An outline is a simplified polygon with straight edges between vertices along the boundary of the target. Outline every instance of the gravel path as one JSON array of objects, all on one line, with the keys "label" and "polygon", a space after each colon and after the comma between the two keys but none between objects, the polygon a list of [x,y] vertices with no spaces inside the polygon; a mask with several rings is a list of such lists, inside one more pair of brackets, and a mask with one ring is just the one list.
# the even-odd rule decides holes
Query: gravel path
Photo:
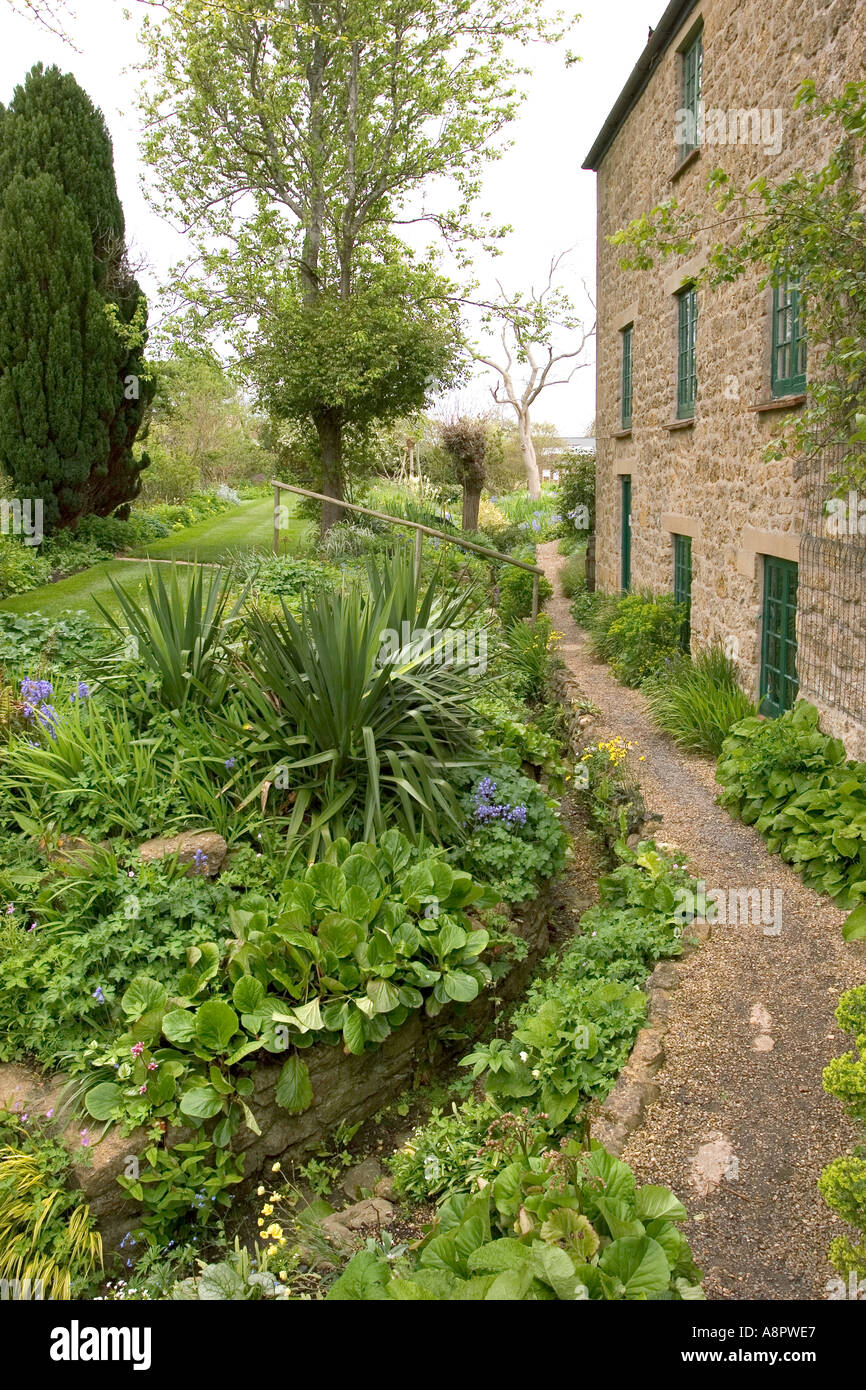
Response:
[{"label": "gravel path", "polygon": [[846,1230],[824,1204],[815,1187],[822,1168],[857,1140],[838,1103],[822,1090],[821,1071],[830,1059],[852,1045],[836,1027],[833,1012],[841,992],[866,980],[866,946],[843,943],[840,930],[845,914],[806,886],[778,857],[769,854],[757,832],[733,820],[715,802],[714,764],[679,752],[651,723],[642,694],[619,686],[606,667],[594,661],[555,580],[562,561],[555,542],[538,547],[539,560],[557,591],[545,608],[563,638],[559,654],[602,713],[598,737],[621,734],[646,760],[633,762],[649,809],[662,817],[651,829],[657,840],[677,847],[695,875],[710,889],[781,889],[781,934],[767,936],[762,925],[716,926],[709,941],[686,963],[665,1037],[666,1063],[658,1078],[662,1094],[622,1153],[642,1180],[672,1185],[690,1209],[690,1220],[684,1228],[704,1274],[707,1296],[717,1299],[826,1299],[833,1271],[825,1259],[830,1239]]}]

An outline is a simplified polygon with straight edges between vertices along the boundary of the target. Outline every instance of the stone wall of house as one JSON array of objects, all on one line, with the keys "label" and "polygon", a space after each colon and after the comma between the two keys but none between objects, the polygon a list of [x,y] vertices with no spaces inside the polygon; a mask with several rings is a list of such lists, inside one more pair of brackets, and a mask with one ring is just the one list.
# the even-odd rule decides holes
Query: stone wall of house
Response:
[{"label": "stone wall of house", "polygon": [[[818,165],[830,150],[819,124],[792,110],[792,97],[803,78],[815,77],[820,89],[838,91],[843,80],[862,76],[866,65],[866,0],[704,0],[685,20],[601,162],[598,178],[598,457],[597,582],[601,590],[620,589],[621,475],[632,476],[631,586],[670,592],[673,585],[673,534],[692,535],[692,629],[695,648],[718,636],[737,653],[745,690],[758,697],[764,555],[798,560],[809,479],[797,476],[791,459],[764,462],[763,449],[779,428],[780,410],[755,408],[770,402],[771,289],[760,289],[754,276],[717,291],[700,289],[697,338],[698,398],[693,426],[676,427],[676,291],[701,265],[719,230],[704,232],[694,259],[670,258],[649,271],[624,271],[608,237],[631,220],[670,198],[697,212],[703,228],[719,221],[705,186],[710,169],[720,164],[742,183],[762,174],[776,180],[795,168]],[[705,146],[678,169],[683,147],[676,144],[676,111],[680,107],[681,49],[698,22],[703,24],[703,101],[705,110],[782,112],[781,139],[776,153],[773,141]],[[633,322],[633,423],[629,434],[620,431],[621,328]],[[866,714],[824,705],[854,752],[866,743]],[[823,641],[829,661],[834,640],[825,627]],[[848,615],[863,624],[859,600]],[[766,135],[776,134],[775,118],[767,118]],[[818,624],[803,639],[816,641]]]}]

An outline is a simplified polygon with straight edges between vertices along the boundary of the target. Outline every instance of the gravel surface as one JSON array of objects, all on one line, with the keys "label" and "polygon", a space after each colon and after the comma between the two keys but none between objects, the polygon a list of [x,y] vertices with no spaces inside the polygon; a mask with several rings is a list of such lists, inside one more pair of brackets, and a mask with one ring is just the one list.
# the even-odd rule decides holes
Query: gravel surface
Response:
[{"label": "gravel surface", "polygon": [[840,993],[866,980],[866,945],[843,943],[840,929],[846,915],[808,887],[776,856],[770,854],[756,831],[737,822],[715,804],[714,763],[682,753],[652,725],[643,696],[618,684],[605,666],[594,661],[555,580],[562,561],[555,542],[538,547],[539,560],[557,590],[545,608],[563,639],[558,652],[602,713],[598,738],[618,734],[636,745],[632,758],[649,810],[662,818],[649,827],[656,840],[676,847],[706,889],[781,889],[781,933],[769,936],[762,925],[715,925],[710,940],[686,963],[665,1037],[666,1063],[658,1078],[662,1094],[622,1153],[643,1182],[662,1182],[675,1189],[691,1212],[685,1230],[711,1299],[826,1299],[833,1272],[825,1257],[829,1241],[847,1229],[824,1204],[815,1186],[822,1168],[859,1138],[837,1102],[823,1091],[820,1074],[830,1058],[851,1048],[851,1039],[837,1030],[833,1015]]}]

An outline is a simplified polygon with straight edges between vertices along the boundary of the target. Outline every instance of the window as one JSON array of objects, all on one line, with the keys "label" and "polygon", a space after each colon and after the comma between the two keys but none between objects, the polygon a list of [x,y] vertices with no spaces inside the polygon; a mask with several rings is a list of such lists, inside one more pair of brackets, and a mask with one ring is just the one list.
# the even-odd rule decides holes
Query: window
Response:
[{"label": "window", "polygon": [[762,697],[761,712],[776,717],[794,705],[798,690],[798,679],[796,671],[797,644],[796,629],[798,570],[796,563],[768,556],[764,556],[764,588],[760,693]]},{"label": "window", "polygon": [[621,588],[623,593],[628,592],[631,586],[631,509],[632,481],[630,475],[622,475],[621,480]]},{"label": "window", "polygon": [[802,322],[800,285],[798,279],[788,278],[773,290],[772,337],[772,393],[774,397],[803,394],[806,388],[806,368],[807,346]]},{"label": "window", "polygon": [[681,139],[681,158],[685,158],[700,145],[700,126],[702,83],[702,35],[700,32],[682,53],[682,103],[683,125]]},{"label": "window", "polygon": [[622,332],[622,369],[621,392],[621,427],[625,430],[630,429],[632,424],[633,374],[633,325],[629,325]]},{"label": "window", "polygon": [[674,598],[676,603],[684,605],[686,610],[680,635],[680,640],[683,651],[690,652],[691,628],[690,622],[691,612],[692,562],[691,537],[677,534],[673,536],[674,556]]},{"label": "window", "polygon": [[677,419],[689,419],[694,416],[697,391],[696,357],[697,305],[697,292],[692,285],[678,294],[678,360],[677,383]]}]

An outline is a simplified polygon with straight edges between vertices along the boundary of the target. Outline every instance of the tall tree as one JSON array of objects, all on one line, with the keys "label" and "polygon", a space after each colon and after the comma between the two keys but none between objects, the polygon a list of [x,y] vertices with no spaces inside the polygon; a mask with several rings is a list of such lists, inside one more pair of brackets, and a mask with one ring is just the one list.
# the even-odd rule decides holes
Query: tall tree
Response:
[{"label": "tall tree", "polygon": [[[514,411],[528,490],[531,498],[540,497],[541,483],[532,426],[532,410],[543,392],[551,387],[569,383],[577,370],[588,363],[582,359],[588,341],[595,334],[595,325],[587,329],[577,316],[567,296],[555,281],[564,253],[551,261],[547,282],[541,290],[532,289],[524,296],[509,296],[500,282],[498,299],[486,305],[485,323],[497,325],[500,350],[494,358],[492,350],[475,349],[475,360],[489,368],[500,378],[490,392],[496,402]],[[556,338],[563,331],[568,333],[567,345],[559,346]]]},{"label": "tall tree", "polygon": [[[454,250],[484,233],[469,215],[484,162],[500,150],[499,136],[520,103],[512,47],[555,32],[533,0],[239,0],[233,10],[217,9],[206,0],[167,0],[168,16],[144,25],[150,77],[145,155],[158,175],[157,206],[181,223],[197,244],[200,272],[194,279],[186,267],[179,284],[199,331],[228,333],[242,358],[250,358],[271,408],[313,421],[318,436],[323,492],[343,496],[342,436],[347,425],[391,418],[423,404],[424,389],[452,379],[455,328],[450,288],[428,261],[412,261],[394,229],[410,222],[434,223]],[[441,189],[456,186],[457,207],[443,209]],[[439,191],[437,207],[426,201],[432,184]],[[339,513],[325,508],[325,525]]]},{"label": "tall tree", "polygon": [[0,466],[23,496],[44,501],[46,526],[70,525],[87,513],[109,514],[135,496],[146,455],[136,462],[131,450],[153,389],[143,364],[147,304],[127,263],[123,215],[115,184],[111,142],[103,118],[71,75],[37,64],[0,114]]}]

